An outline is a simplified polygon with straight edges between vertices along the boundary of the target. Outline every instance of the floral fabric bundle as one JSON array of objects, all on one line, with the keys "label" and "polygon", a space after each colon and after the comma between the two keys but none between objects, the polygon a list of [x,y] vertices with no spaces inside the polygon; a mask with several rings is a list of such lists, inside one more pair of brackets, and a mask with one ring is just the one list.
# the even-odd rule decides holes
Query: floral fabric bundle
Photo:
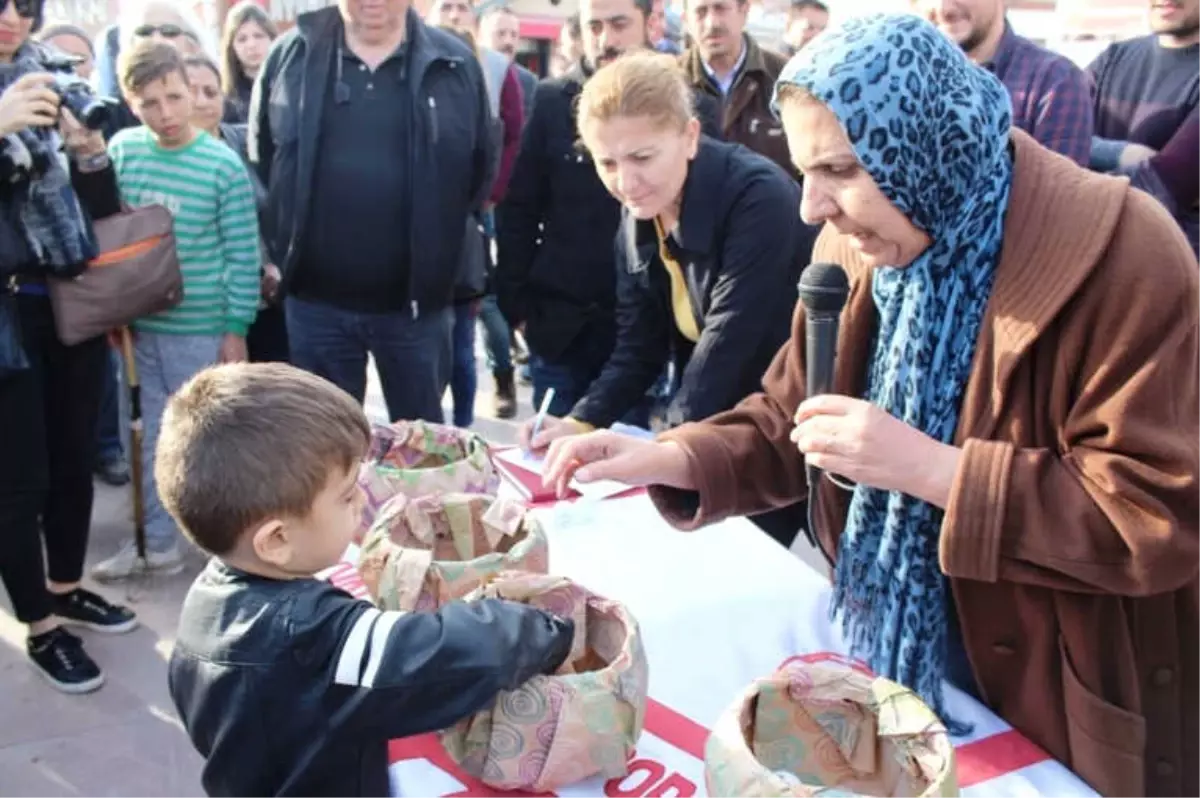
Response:
[{"label": "floral fabric bundle", "polygon": [[626,776],[628,761],[643,728],[648,686],[648,666],[636,621],[623,605],[593,594],[565,578],[523,573],[503,573],[486,582],[466,599],[500,598],[523,602],[575,620],[575,637],[571,651],[559,672],[551,676],[537,676],[516,690],[500,694],[495,704],[441,733],[442,743],[449,755],[466,771],[497,789],[546,792],[596,776],[608,779]]},{"label": "floral fabric bundle", "polygon": [[431,610],[469,593],[489,577],[507,569],[543,573],[548,570],[548,542],[541,526],[522,504],[481,494],[444,494],[412,498],[400,493],[382,506],[360,552],[359,570],[373,601],[383,609],[408,611]]},{"label": "floral fabric bundle", "polygon": [[439,493],[475,493],[494,494],[499,487],[500,476],[494,465],[487,444],[481,436],[459,428],[420,421],[402,421],[387,425],[373,425],[369,451],[360,470],[359,483],[366,497],[359,539],[369,530],[382,506],[395,495],[421,496]]},{"label": "floral fabric bundle", "polygon": [[709,796],[772,796],[957,796],[953,748],[945,728],[924,702],[912,692],[891,681],[862,672],[843,663],[791,664],[752,684],[716,724],[706,746],[705,775]]}]

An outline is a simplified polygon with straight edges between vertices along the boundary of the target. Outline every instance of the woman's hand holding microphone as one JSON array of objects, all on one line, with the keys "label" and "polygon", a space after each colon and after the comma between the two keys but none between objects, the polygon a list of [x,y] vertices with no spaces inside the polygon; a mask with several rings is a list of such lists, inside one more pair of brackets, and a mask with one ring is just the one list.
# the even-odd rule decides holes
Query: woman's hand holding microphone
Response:
[{"label": "woman's hand holding microphone", "polygon": [[[962,456],[961,448],[939,442],[865,400],[825,393],[802,402],[794,417],[796,426],[789,436],[809,464],[857,483],[884,490],[897,490],[945,509]],[[608,479],[635,486],[659,485],[684,490],[697,489],[686,452],[676,443],[644,440],[606,430],[582,433],[583,426],[570,419],[547,417],[537,435],[532,435],[532,422],[521,430],[521,444],[538,452],[548,448],[543,469],[543,484],[554,487],[558,496],[565,496],[572,478],[584,483]]]},{"label": "woman's hand holding microphone", "polygon": [[944,509],[948,502],[963,450],[938,441],[864,400],[833,394],[821,394],[801,403],[794,417],[795,427],[789,436],[810,465],[860,484],[883,490],[897,490]]}]

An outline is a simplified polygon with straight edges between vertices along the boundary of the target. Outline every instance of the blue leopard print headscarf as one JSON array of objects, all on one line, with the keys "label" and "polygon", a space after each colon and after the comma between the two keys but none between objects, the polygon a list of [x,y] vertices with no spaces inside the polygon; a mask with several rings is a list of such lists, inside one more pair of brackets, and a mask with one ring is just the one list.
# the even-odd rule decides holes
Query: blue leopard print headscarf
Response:
[{"label": "blue leopard print headscarf", "polygon": [[[879,318],[866,399],[940,442],[951,443],[999,255],[1012,178],[1009,144],[1011,105],[1006,89],[992,74],[970,63],[961,50],[925,20],[909,15],[875,15],[852,20],[816,39],[787,64],[775,88],[789,83],[803,88],[828,107],[840,121],[861,163],[890,201],[933,240],[932,245],[906,268],[881,267],[873,272],[872,291]],[[858,485],[854,492],[835,570],[834,615],[840,617],[855,656],[864,657],[876,672],[916,690],[956,733],[968,728],[945,716],[942,693],[949,615],[949,588],[937,562],[942,510],[908,495]]]}]

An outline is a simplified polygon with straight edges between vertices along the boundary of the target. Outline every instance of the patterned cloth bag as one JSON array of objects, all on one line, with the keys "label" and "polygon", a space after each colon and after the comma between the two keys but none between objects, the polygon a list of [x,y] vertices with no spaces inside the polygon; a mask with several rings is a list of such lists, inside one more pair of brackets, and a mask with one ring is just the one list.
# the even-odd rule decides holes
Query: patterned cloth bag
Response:
[{"label": "patterned cloth bag", "polygon": [[575,621],[575,636],[570,654],[555,676],[536,676],[515,691],[501,693],[494,705],[440,733],[447,754],[466,771],[491,786],[503,790],[546,792],[593,777],[620,778],[628,774],[627,762],[643,729],[648,686],[648,666],[636,621],[622,604],[595,595],[563,577],[503,572],[467,596],[466,600],[501,598],[530,604]]},{"label": "patterned cloth bag", "polygon": [[369,452],[360,470],[359,483],[365,494],[364,513],[358,536],[359,541],[366,534],[383,504],[399,493],[416,496],[438,493],[475,493],[494,494],[500,486],[500,475],[495,467],[485,440],[477,434],[451,426],[433,424],[422,421],[402,421],[387,425],[373,425]]},{"label": "patterned cloth bag", "polygon": [[772,675],[754,682],[720,718],[707,742],[705,760],[706,785],[709,796],[800,796],[958,796],[953,749],[945,727],[919,697],[900,685],[839,662],[812,663],[790,663]]},{"label": "patterned cloth bag", "polygon": [[548,543],[543,529],[522,504],[487,495],[454,493],[411,498],[401,493],[383,504],[360,552],[359,570],[374,602],[383,609],[408,611],[432,610],[475,589],[487,577],[508,569],[541,573],[548,571]]}]

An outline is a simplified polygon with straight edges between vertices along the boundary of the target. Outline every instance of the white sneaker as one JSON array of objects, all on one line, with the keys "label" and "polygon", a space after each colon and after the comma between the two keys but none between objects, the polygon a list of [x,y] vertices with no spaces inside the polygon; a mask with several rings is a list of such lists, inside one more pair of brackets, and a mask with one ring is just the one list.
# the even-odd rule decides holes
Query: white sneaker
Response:
[{"label": "white sneaker", "polygon": [[183,569],[183,558],[178,546],[174,545],[166,551],[158,552],[147,550],[145,561],[138,557],[135,544],[131,541],[126,544],[113,556],[97,564],[91,571],[91,577],[102,582],[116,581],[151,572],[158,575],[170,575],[178,573]]}]

